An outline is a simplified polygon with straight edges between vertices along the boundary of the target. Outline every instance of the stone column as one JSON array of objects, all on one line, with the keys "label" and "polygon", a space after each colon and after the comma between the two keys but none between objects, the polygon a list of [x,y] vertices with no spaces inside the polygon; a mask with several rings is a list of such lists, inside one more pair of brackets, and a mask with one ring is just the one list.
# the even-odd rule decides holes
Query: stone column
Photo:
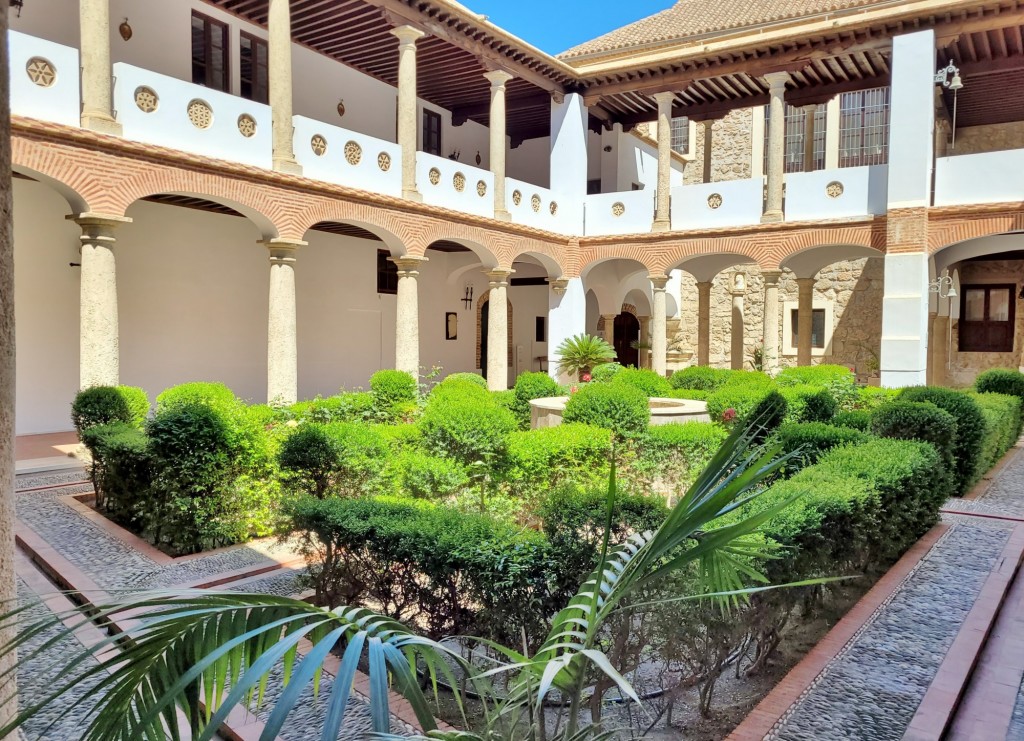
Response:
[{"label": "stone column", "polygon": [[268,248],[270,263],[268,335],[268,372],[267,403],[291,404],[297,402],[297,340],[296,295],[294,268],[297,250],[305,243],[292,243],[274,239],[262,243]]},{"label": "stone column", "polygon": [[712,182],[713,129],[714,125],[714,119],[707,119],[703,124],[704,141],[703,146],[703,158],[702,179],[704,184]]},{"label": "stone column", "polygon": [[111,63],[109,17],[109,0],[79,0],[80,28],[80,50],[82,106],[81,121],[82,127],[109,134],[119,135],[123,132],[113,115],[112,67]]},{"label": "stone column", "polygon": [[513,271],[509,269],[496,269],[485,272],[489,280],[488,314],[487,380],[488,390],[501,391],[508,389],[508,325],[507,292],[509,277]]},{"label": "stone column", "polygon": [[712,281],[701,281],[696,284],[698,295],[698,335],[697,364],[703,366],[709,365],[710,357],[710,300],[712,285]]},{"label": "stone column", "polygon": [[426,34],[414,26],[401,26],[391,31],[399,40],[398,99],[398,118],[397,133],[398,143],[401,148],[403,198],[419,201],[423,198],[417,188],[416,178],[417,124],[417,87],[416,42]]},{"label": "stone column", "polygon": [[601,317],[604,321],[604,340],[610,344],[614,345],[614,323],[617,315],[613,314],[602,314]]},{"label": "stone column", "polygon": [[654,95],[658,105],[657,132],[658,154],[657,185],[655,219],[652,227],[654,231],[668,231],[670,227],[670,196],[671,174],[671,136],[672,108],[675,98],[675,94],[671,92],[661,92]]},{"label": "stone column", "polygon": [[744,334],[744,301],[745,289],[735,287],[731,288],[732,301],[730,367],[734,370],[740,370],[744,368],[745,355]]},{"label": "stone column", "polygon": [[80,312],[80,385],[82,389],[100,385],[119,385],[119,343],[114,231],[119,225],[132,222],[130,218],[89,213],[67,216],[81,227]]},{"label": "stone column", "polygon": [[767,191],[765,207],[762,222],[778,222],[783,220],[784,159],[785,141],[785,86],[790,77],[788,72],[766,74],[764,78],[768,84],[770,95],[768,126]]},{"label": "stone column", "polygon": [[407,256],[388,258],[397,266],[398,272],[396,327],[396,369],[407,372],[418,379],[420,371],[418,317],[418,284],[419,266],[429,259],[425,257]]},{"label": "stone column", "polygon": [[646,346],[646,348],[641,349],[639,353],[639,364],[641,368],[650,369],[650,316],[637,316],[640,327],[639,336],[641,344]]},{"label": "stone column", "polygon": [[652,275],[650,278],[653,292],[652,313],[651,365],[653,370],[661,376],[665,376],[667,369],[667,325],[666,286],[670,277],[664,275]]},{"label": "stone column", "polygon": [[484,75],[491,83],[490,91],[491,95],[489,125],[490,169],[494,176],[494,207],[495,219],[510,221],[510,214],[507,208],[505,183],[506,161],[506,83],[513,78],[513,75],[503,70],[493,70]]},{"label": "stone column", "polygon": [[817,105],[808,105],[803,107],[804,115],[804,172],[813,172],[815,169],[815,120],[817,109]]},{"label": "stone column", "polygon": [[797,366],[811,366],[812,358],[813,303],[815,278],[797,278],[798,292],[798,320]]},{"label": "stone column", "polygon": [[290,27],[289,0],[269,0],[268,15],[268,46],[269,102],[272,109],[272,157],[274,170],[294,174],[301,174],[301,168],[294,155],[293,99],[292,86],[292,43]]},{"label": "stone column", "polygon": [[763,364],[765,372],[774,372],[779,368],[780,352],[778,283],[781,276],[781,270],[763,270],[762,275],[764,282],[763,341]]}]

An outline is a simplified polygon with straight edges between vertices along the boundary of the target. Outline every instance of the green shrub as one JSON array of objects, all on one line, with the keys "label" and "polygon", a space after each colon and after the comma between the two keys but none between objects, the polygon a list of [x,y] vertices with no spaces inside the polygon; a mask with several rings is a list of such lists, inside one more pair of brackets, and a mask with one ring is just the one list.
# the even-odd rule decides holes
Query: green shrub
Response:
[{"label": "green shrub", "polygon": [[482,375],[470,372],[457,372],[448,375],[442,382],[458,382],[462,381],[475,384],[485,389],[487,388],[487,381]]},{"label": "green shrub", "polygon": [[619,436],[625,438],[638,436],[647,429],[650,413],[648,397],[637,388],[616,382],[609,384],[590,384],[581,388],[569,398],[563,416],[563,422],[574,422],[609,429]]},{"label": "green shrub", "polygon": [[298,403],[287,408],[291,417],[298,421],[310,421],[322,424],[345,421],[366,421],[375,417],[375,400],[373,394],[369,392],[347,392],[325,398],[319,397],[312,400]]},{"label": "green shrub", "polygon": [[71,413],[72,421],[80,437],[90,427],[120,422],[133,424],[133,414],[126,397],[117,387],[105,386],[96,386],[79,391],[73,400]]},{"label": "green shrub", "polygon": [[612,362],[599,365],[593,368],[591,375],[592,382],[608,382],[613,380],[618,373],[624,369],[624,366],[616,362]]},{"label": "green shrub", "polygon": [[780,388],[779,393],[786,399],[788,406],[788,412],[787,421],[798,422],[829,422],[837,411],[838,406],[831,392],[826,388],[802,384]]},{"label": "green shrub", "polygon": [[1015,396],[1024,399],[1024,374],[1012,369],[992,369],[983,372],[976,377],[974,387],[980,393],[997,393]]},{"label": "green shrub", "polygon": [[832,424],[839,427],[844,427],[865,432],[870,431],[872,415],[870,411],[863,410],[838,411],[832,420]]},{"label": "green shrub", "polygon": [[866,434],[857,430],[817,422],[783,424],[779,429],[779,437],[785,453],[799,451],[801,455],[801,468],[814,464],[826,452],[837,446],[864,442],[869,438]]},{"label": "green shrub", "polygon": [[289,502],[288,511],[310,565],[308,575],[319,604],[353,604],[370,601],[387,616],[417,624],[432,638],[471,633],[506,642],[520,640],[521,627],[533,641],[545,632],[547,619],[556,609],[549,592],[549,570],[561,567],[550,559],[548,544],[541,534],[503,525],[488,517],[469,514],[421,500],[384,497],[321,500],[307,497]]},{"label": "green shrub", "polygon": [[712,392],[702,390],[690,389],[673,389],[668,395],[669,398],[685,399],[690,400],[705,401],[708,399]]},{"label": "green shrub", "polygon": [[582,483],[606,478],[610,454],[610,435],[606,429],[580,424],[566,423],[558,426],[513,433],[509,439],[506,467],[502,477],[515,495],[522,497],[535,497],[563,481]]},{"label": "green shrub", "polygon": [[341,467],[342,449],[333,435],[329,434],[325,425],[314,423],[304,423],[285,439],[278,454],[278,462],[286,481],[294,490],[320,497],[325,496],[332,487]]},{"label": "green shrub", "polygon": [[724,386],[738,386],[767,388],[775,386],[774,380],[764,372],[751,370],[732,370],[727,377]]},{"label": "green shrub", "polygon": [[724,427],[715,424],[696,422],[651,426],[645,435],[637,440],[634,458],[622,475],[639,491],[658,491],[679,495],[685,492],[721,446],[728,434]]},{"label": "green shrub", "polygon": [[379,424],[372,426],[374,430],[396,450],[415,448],[419,446],[422,440],[422,431],[418,425],[412,424],[401,424],[395,425]]},{"label": "green shrub", "polygon": [[439,384],[431,393],[419,422],[425,449],[437,455],[452,457],[466,465],[479,461],[489,461],[496,464],[505,451],[509,434],[517,428],[517,423],[511,412],[499,405],[485,390],[465,381]]},{"label": "green shrub", "polygon": [[142,388],[122,385],[117,387],[118,392],[124,399],[129,411],[130,418],[129,422],[137,428],[141,429],[148,418],[150,410],[150,405],[147,394]]},{"label": "green shrub", "polygon": [[[771,387],[756,385],[728,385],[714,392],[707,398],[708,413],[713,421],[722,422],[727,422],[746,419],[750,412],[765,398],[772,392]],[[733,410],[732,414],[727,413],[729,409]]]},{"label": "green shrub", "polygon": [[879,407],[873,413],[871,431],[875,436],[908,440],[918,440],[932,444],[938,453],[941,464],[933,474],[933,481],[936,489],[949,494],[955,490],[955,469],[954,452],[957,446],[957,422],[952,415],[930,403],[895,400]]},{"label": "green shrub", "polygon": [[896,398],[900,393],[900,389],[895,389],[871,386],[866,386],[857,388],[857,398],[854,404],[854,409],[873,410],[884,404],[889,402]]},{"label": "green shrub", "polygon": [[754,423],[758,424],[753,436],[754,443],[762,443],[774,434],[787,418],[788,412],[788,402],[778,391],[769,391],[754,407],[743,421],[743,424]]},{"label": "green shrub", "polygon": [[970,394],[981,410],[985,423],[985,429],[978,469],[979,473],[984,473],[997,463],[1000,459],[1016,442],[1019,435],[1022,401],[1020,397],[1005,394],[977,392]]},{"label": "green shrub", "polygon": [[83,430],[81,440],[92,456],[91,473],[96,493],[96,507],[113,521],[139,533],[145,527],[147,506],[149,502],[152,470],[152,460],[148,447],[148,439],[144,432],[132,425],[124,422],[115,422],[109,424],[92,426]]},{"label": "green shrub", "polygon": [[520,429],[529,429],[531,418],[531,411],[530,400],[561,395],[561,387],[548,374],[539,372],[528,372],[520,375],[516,380],[513,390],[514,401],[511,409],[519,422]]},{"label": "green shrub", "polygon": [[387,420],[406,417],[415,409],[415,405],[418,395],[418,386],[417,379],[407,372],[395,370],[380,370],[372,375],[370,379],[371,392],[374,402],[374,410],[380,418]]},{"label": "green shrub", "polygon": [[191,382],[168,388],[157,396],[157,413],[179,406],[198,403],[211,407],[220,411],[234,415],[242,408],[242,403],[225,384],[214,382]]},{"label": "green shrub", "polygon": [[793,386],[803,384],[825,387],[830,383],[836,382],[854,384],[856,375],[848,368],[840,365],[821,364],[817,365],[790,367],[785,368],[775,377],[775,381],[781,386]]},{"label": "green shrub", "polygon": [[399,493],[403,495],[418,498],[444,498],[455,495],[469,484],[469,476],[464,465],[453,459],[434,456],[414,449],[405,449],[391,460],[392,478]]},{"label": "green shrub", "polygon": [[953,453],[955,463],[954,472],[954,480],[955,492],[962,495],[977,481],[983,471],[979,467],[986,424],[980,407],[967,393],[940,387],[903,388],[899,398],[907,401],[930,403],[951,414],[956,421],[956,442]]},{"label": "green shrub", "polygon": [[711,392],[720,388],[726,384],[733,375],[733,371],[725,369],[718,369],[707,366],[699,366],[695,365],[673,373],[669,381],[673,389],[690,389]]},{"label": "green shrub", "polygon": [[668,380],[653,370],[632,368],[625,368],[615,376],[614,383],[627,385],[639,389],[648,397],[666,397],[672,389]]}]

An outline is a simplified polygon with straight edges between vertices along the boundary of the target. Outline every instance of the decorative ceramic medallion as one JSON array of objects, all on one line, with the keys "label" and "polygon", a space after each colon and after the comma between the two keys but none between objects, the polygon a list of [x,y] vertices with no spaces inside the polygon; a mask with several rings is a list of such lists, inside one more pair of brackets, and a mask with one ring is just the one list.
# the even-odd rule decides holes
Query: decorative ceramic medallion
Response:
[{"label": "decorative ceramic medallion", "polygon": [[462,192],[465,190],[466,182],[466,178],[464,174],[458,171],[453,177],[453,183],[454,187],[457,192]]},{"label": "decorative ceramic medallion", "polygon": [[428,173],[428,177],[429,181],[432,185],[438,185],[440,181],[441,175],[440,170],[436,168],[431,168]]},{"label": "decorative ceramic medallion", "polygon": [[522,193],[518,190],[513,190],[512,198],[514,205],[519,206],[522,200]]},{"label": "decorative ceramic medallion", "polygon": [[552,216],[557,215],[558,206],[557,202],[552,201],[549,205],[549,211]]},{"label": "decorative ceramic medallion", "polygon": [[717,193],[713,193],[708,196],[707,200],[707,204],[709,208],[713,209],[717,209],[721,207],[723,203],[723,198],[721,194]]},{"label": "decorative ceramic medallion", "polygon": [[534,194],[531,198],[531,207],[534,212],[539,212],[542,201],[538,194]]},{"label": "decorative ceramic medallion", "polygon": [[485,181],[481,180],[477,182],[476,188],[477,192],[480,197],[485,197],[487,190],[487,185]]},{"label": "decorative ceramic medallion", "polygon": [[386,152],[382,152],[378,155],[377,162],[378,166],[380,170],[385,172],[389,171],[392,163],[391,156]]},{"label": "decorative ceramic medallion", "polygon": [[326,153],[328,144],[325,138],[321,134],[316,134],[311,137],[310,145],[313,152],[317,157],[322,156]]},{"label": "decorative ceramic medallion", "polygon": [[256,121],[250,114],[243,114],[239,116],[237,123],[238,128],[243,137],[250,138],[256,134]]},{"label": "decorative ceramic medallion", "polygon": [[140,86],[135,90],[134,97],[135,102],[138,108],[145,113],[151,113],[157,110],[159,99],[154,89],[144,86]]},{"label": "decorative ceramic medallion", "polygon": [[189,118],[193,125],[201,129],[207,129],[213,124],[213,112],[211,107],[204,101],[200,99],[194,99],[188,104],[187,113]]},{"label": "decorative ceramic medallion", "polygon": [[41,87],[50,87],[56,82],[56,70],[52,64],[47,60],[41,57],[31,57],[26,64],[26,72],[31,81],[35,84]]},{"label": "decorative ceramic medallion", "polygon": [[844,194],[844,187],[842,183],[838,181],[831,181],[826,186],[825,191],[828,197],[833,199],[838,198]]},{"label": "decorative ceramic medallion", "polygon": [[347,162],[353,166],[358,165],[361,160],[362,152],[361,146],[356,141],[349,141],[345,144],[344,151],[344,155]]},{"label": "decorative ceramic medallion", "polygon": [[625,205],[621,202],[614,202],[611,208],[612,214],[616,217],[622,216],[625,212]]}]

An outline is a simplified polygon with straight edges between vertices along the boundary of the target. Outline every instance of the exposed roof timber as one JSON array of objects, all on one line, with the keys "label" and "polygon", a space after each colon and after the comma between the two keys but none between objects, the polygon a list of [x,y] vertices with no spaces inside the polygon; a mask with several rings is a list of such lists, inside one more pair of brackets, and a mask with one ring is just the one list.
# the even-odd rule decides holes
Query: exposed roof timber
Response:
[{"label": "exposed roof timber", "polygon": [[[458,126],[470,119],[482,116],[489,116],[490,102],[484,103],[459,106],[452,108],[452,122],[454,126]],[[540,93],[523,97],[511,98],[506,98],[506,110],[511,111],[530,108],[538,108],[544,106],[550,106],[551,96],[547,93]]]},{"label": "exposed roof timber", "polygon": [[963,77],[975,77],[1015,71],[1024,69],[1024,55],[999,57],[977,62],[965,62],[959,65]]}]

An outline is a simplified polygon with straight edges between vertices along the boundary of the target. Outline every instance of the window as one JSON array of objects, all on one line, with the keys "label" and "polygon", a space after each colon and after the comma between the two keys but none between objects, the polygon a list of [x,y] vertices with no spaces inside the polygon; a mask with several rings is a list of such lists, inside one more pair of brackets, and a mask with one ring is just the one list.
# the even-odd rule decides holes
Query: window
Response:
[{"label": "window", "polygon": [[267,42],[245,32],[240,33],[240,93],[242,97],[257,102],[265,104],[269,102],[268,71],[268,47]]},{"label": "window", "polygon": [[[825,345],[825,327],[826,311],[823,309],[812,309],[812,333],[811,345],[812,349],[824,349]],[[792,345],[799,346],[798,312],[797,308],[790,311]]]},{"label": "window", "polygon": [[[806,113],[804,107],[796,107],[786,104],[785,109],[785,126],[784,169],[785,173],[805,171],[804,152]],[[826,106],[823,104],[816,107],[814,117],[814,155],[813,170],[825,169],[826,130],[827,126]],[[766,105],[765,109],[764,146],[764,172],[768,171],[769,137],[769,113]]]},{"label": "window", "polygon": [[839,161],[840,167],[852,167],[868,165],[887,164],[888,158],[890,88],[885,87],[845,93],[840,96],[840,128]]},{"label": "window", "polygon": [[227,92],[229,87],[228,52],[228,28],[226,24],[193,11],[191,24],[192,38],[192,83]]},{"label": "window", "polygon": [[587,193],[588,195],[601,193],[601,188],[602,184],[600,179],[592,179],[587,181]]},{"label": "window", "polygon": [[441,118],[439,114],[431,110],[423,109],[423,151],[437,156],[441,156],[442,143],[441,138]]},{"label": "window", "polygon": [[535,342],[546,342],[546,317],[542,316],[537,316],[535,323]]},{"label": "window", "polygon": [[398,270],[396,265],[388,259],[390,256],[390,252],[386,250],[377,250],[377,292],[380,294],[397,294],[398,284]]},{"label": "window", "polygon": [[961,291],[961,306],[959,324],[959,352],[1013,352],[1014,346],[1015,307],[1016,286],[1012,284],[1000,285],[963,285]]},{"label": "window", "polygon": [[676,117],[671,120],[671,147],[673,151],[683,155],[689,154],[689,121],[687,117]]}]

